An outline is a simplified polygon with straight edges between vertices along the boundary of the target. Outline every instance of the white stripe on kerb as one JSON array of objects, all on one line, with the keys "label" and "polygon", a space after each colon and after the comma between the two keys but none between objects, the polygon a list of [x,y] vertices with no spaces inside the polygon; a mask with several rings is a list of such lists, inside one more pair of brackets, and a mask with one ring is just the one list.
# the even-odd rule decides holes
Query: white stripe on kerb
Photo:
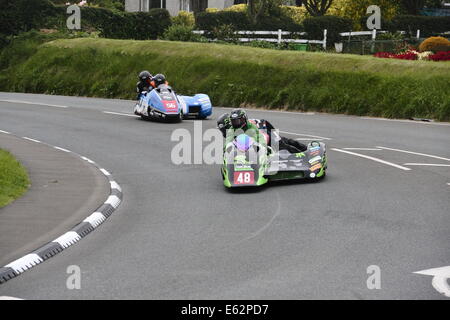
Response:
[{"label": "white stripe on kerb", "polygon": [[378,146],[375,148],[380,148],[386,150],[401,152],[406,153],[423,156],[438,159],[448,161],[450,161],[450,159],[442,157],[432,155],[428,154],[421,153],[404,150],[398,149],[384,147]]},{"label": "white stripe on kerb", "polygon": [[22,138],[33,142],[40,143],[41,143],[41,141],[34,139],[26,137],[22,137]]},{"label": "white stripe on kerb", "polygon": [[111,175],[108,171],[102,168],[100,170],[104,175],[109,176]]},{"label": "white stripe on kerb", "polygon": [[18,273],[21,273],[34,266],[43,261],[43,259],[36,254],[32,253],[18,259],[7,265],[4,267],[11,268]]},{"label": "white stripe on kerb", "polygon": [[67,248],[68,247],[76,242],[81,239],[80,235],[77,233],[73,231],[70,231],[66,233],[53,241],[59,243],[63,248]]},{"label": "white stripe on kerb", "polygon": [[71,153],[72,152],[68,150],[60,147],[54,146],[53,148],[67,153]]},{"label": "white stripe on kerb", "polygon": [[117,196],[113,195],[109,196],[105,203],[105,204],[109,204],[116,209],[119,205],[121,201]]},{"label": "white stripe on kerb", "polygon": [[7,134],[11,134],[11,133],[6,131],[0,130],[1,133]]},{"label": "white stripe on kerb", "polygon": [[84,220],[83,222],[87,222],[89,223],[95,228],[103,222],[107,218],[100,212],[94,212],[94,213]]},{"label": "white stripe on kerb", "polygon": [[410,171],[412,169],[405,167],[401,166],[381,159],[365,155],[348,151],[335,148],[330,149],[332,150],[340,152],[345,153],[359,157],[371,160],[377,162],[387,165],[406,171]]},{"label": "white stripe on kerb", "polygon": [[110,181],[111,189],[116,189],[120,191],[121,192],[122,190],[118,183],[114,181]]}]

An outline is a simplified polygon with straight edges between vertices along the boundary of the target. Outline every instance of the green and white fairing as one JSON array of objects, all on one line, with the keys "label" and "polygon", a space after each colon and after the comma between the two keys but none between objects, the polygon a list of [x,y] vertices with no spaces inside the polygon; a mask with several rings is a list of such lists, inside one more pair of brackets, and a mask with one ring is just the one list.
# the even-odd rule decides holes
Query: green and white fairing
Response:
[{"label": "green and white fairing", "polygon": [[292,154],[285,150],[281,150],[276,152],[269,147],[257,143],[250,138],[247,143],[242,143],[246,138],[241,135],[226,146],[223,159],[222,174],[224,185],[229,188],[254,187],[261,186],[270,181],[282,180],[305,179],[311,179],[318,180],[326,176],[327,162],[326,147],[324,143],[314,141],[308,144],[308,149],[304,152]]}]

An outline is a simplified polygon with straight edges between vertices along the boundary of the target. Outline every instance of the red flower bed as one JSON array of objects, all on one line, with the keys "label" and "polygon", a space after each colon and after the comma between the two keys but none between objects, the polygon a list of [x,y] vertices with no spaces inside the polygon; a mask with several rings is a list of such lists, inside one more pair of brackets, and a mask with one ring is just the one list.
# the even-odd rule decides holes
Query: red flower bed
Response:
[{"label": "red flower bed", "polygon": [[429,59],[435,61],[450,61],[450,51],[444,52],[446,51],[442,51],[435,54],[429,56]]},{"label": "red flower bed", "polygon": [[393,58],[407,60],[417,60],[418,58],[416,53],[410,52],[405,52],[407,53],[398,54],[394,55]]},{"label": "red flower bed", "polygon": [[[387,52],[379,52],[375,54],[374,53],[374,57],[383,58],[390,58],[408,60],[418,60],[418,52],[409,51],[404,53],[399,54],[395,54]],[[430,55],[429,54],[428,59],[434,61],[450,61],[450,51],[442,51],[435,54]]]},{"label": "red flower bed", "polygon": [[412,52],[408,52],[399,54],[394,54],[387,52],[379,52],[374,55],[374,56],[380,58],[391,58],[407,60],[417,60],[417,56],[416,53]]}]

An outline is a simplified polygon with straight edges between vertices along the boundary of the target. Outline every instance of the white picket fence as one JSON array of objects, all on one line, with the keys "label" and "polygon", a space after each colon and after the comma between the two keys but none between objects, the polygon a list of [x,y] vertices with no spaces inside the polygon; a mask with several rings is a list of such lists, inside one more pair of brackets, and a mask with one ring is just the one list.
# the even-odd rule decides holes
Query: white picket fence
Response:
[{"label": "white picket fence", "polygon": [[[348,32],[340,33],[340,35],[344,37],[361,36],[372,36],[372,40],[376,41],[377,34],[381,34],[388,33],[388,31],[383,31],[375,29],[371,30],[373,31],[366,31],[352,32]],[[416,37],[418,39],[420,39],[421,30],[417,30]],[[407,32],[403,31],[398,31],[402,34],[404,34]]]},{"label": "white picket fence", "polygon": [[[272,38],[250,37],[242,37],[235,39],[240,42],[263,41],[281,44],[283,42],[295,43],[306,44],[310,43],[313,44],[321,44],[326,50],[327,42],[327,30],[325,29],[323,33],[323,39],[319,40],[297,39],[283,38],[283,36],[290,36],[294,32],[284,31],[280,29],[277,31],[236,31],[235,34],[238,35],[246,35],[259,36],[268,35],[277,36],[277,38]],[[199,35],[203,35],[207,32],[203,30],[196,30],[192,32]],[[305,31],[300,33],[296,33],[294,34],[299,35],[303,36],[306,35]],[[215,41],[218,39],[214,39],[211,41]]]},{"label": "white picket fence", "polygon": [[[281,44],[283,42],[293,43],[308,44],[318,44],[322,45],[325,50],[327,47],[327,28],[323,32],[323,39],[319,40],[297,39],[285,38],[282,36],[289,36],[293,34],[303,36],[308,33],[302,32],[295,32],[283,31],[280,29],[277,31],[236,31],[234,34],[244,36],[265,36],[269,35],[273,36],[277,36],[276,38],[250,37],[240,37],[235,40],[240,42],[263,41]],[[339,34],[343,37],[364,36],[371,36],[371,38],[374,42],[376,39],[378,34],[388,33],[388,31],[377,30],[375,29],[371,31],[345,32]],[[203,35],[207,33],[207,32],[203,30],[196,30],[192,32],[196,34]],[[416,38],[420,40],[421,31],[417,30],[416,34]],[[405,31],[400,31],[401,34],[405,34]],[[217,41],[217,39],[214,39],[210,41]],[[444,34],[450,33],[448,32]]]}]

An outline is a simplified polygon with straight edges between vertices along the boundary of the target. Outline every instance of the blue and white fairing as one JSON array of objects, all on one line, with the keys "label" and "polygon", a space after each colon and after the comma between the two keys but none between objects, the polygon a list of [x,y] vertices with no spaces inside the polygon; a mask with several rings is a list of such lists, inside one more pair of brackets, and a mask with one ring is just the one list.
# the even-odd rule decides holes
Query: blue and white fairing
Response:
[{"label": "blue and white fairing", "polygon": [[194,96],[184,96],[178,95],[179,100],[181,104],[185,117],[195,117],[199,119],[204,119],[212,114],[212,105],[209,96],[205,94],[197,94]]},{"label": "blue and white fairing", "polygon": [[159,87],[154,89],[149,92],[141,92],[139,103],[137,103],[134,109],[134,113],[145,119],[153,119],[172,120],[181,121],[183,118],[183,111],[181,103],[178,98],[178,97],[170,86],[164,85],[160,85]]}]

